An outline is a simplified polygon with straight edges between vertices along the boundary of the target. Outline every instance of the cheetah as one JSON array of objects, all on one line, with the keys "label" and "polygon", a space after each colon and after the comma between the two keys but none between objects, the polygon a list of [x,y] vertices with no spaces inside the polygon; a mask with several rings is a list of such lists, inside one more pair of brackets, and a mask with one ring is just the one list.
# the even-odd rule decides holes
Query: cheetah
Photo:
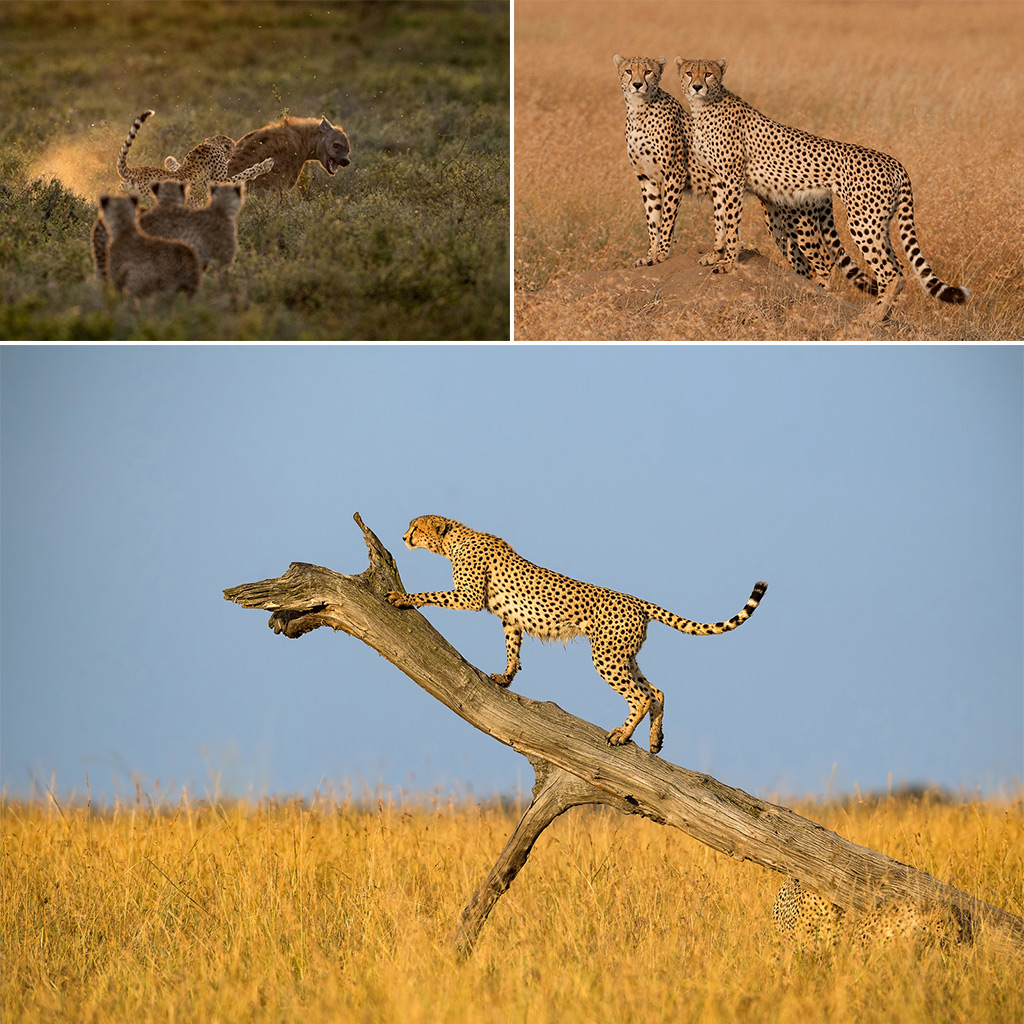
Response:
[{"label": "cheetah", "polygon": [[120,292],[127,292],[139,298],[164,290],[184,291],[190,297],[198,290],[200,278],[199,260],[191,246],[181,242],[153,238],[141,232],[137,224],[138,196],[114,197],[103,195],[100,199],[101,214],[106,224],[110,239],[107,249],[107,265],[110,279]]},{"label": "cheetah", "polygon": [[350,141],[343,129],[332,125],[324,115],[319,121],[315,118],[284,117],[279,121],[248,133],[238,140],[229,161],[229,170],[232,174],[258,161],[271,157],[275,160],[272,172],[263,175],[252,182],[251,188],[283,190],[295,186],[306,161],[318,160],[330,176],[350,164]]},{"label": "cheetah", "polygon": [[154,182],[152,188],[159,204],[139,217],[139,227],[150,236],[176,239],[186,242],[194,248],[204,270],[214,261],[223,270],[233,262],[237,249],[237,216],[245,201],[245,186],[238,184],[216,184],[211,187],[211,198],[207,206],[197,210],[184,209],[185,185],[175,181]]},{"label": "cheetah", "polygon": [[118,156],[116,168],[121,181],[121,190],[146,196],[155,181],[176,180],[191,184],[187,203],[190,208],[201,208],[206,201],[206,188],[209,183],[221,181],[236,183],[254,179],[271,171],[274,165],[273,158],[268,158],[254,165],[238,167],[234,172],[229,172],[228,165],[234,142],[230,137],[221,135],[211,137],[191,149],[180,165],[174,160],[175,170],[150,166],[129,167],[127,163],[128,153],[141,126],[155,111],[148,110],[141,113],[134,122]]},{"label": "cheetah", "polygon": [[[186,163],[190,156],[195,156],[197,152],[209,152],[215,163],[216,173],[211,173],[211,179],[217,181],[226,181],[228,177],[227,172],[227,159],[234,147],[236,141],[227,135],[215,135],[206,139],[186,155]],[[165,169],[172,172],[179,172],[182,166],[172,155],[168,155],[164,161]]]},{"label": "cheetah", "polygon": [[845,911],[814,891],[807,888],[796,878],[787,878],[779,888],[773,908],[773,925],[778,934],[793,941],[798,946],[820,954],[834,949],[845,934],[857,946],[864,949],[895,939],[926,943],[936,940],[957,942],[963,940],[962,930],[954,914],[944,916],[941,912],[922,910],[905,903],[896,903],[880,907],[866,914],[852,914],[848,917]]},{"label": "cheetah", "polygon": [[[679,102],[659,86],[666,58],[623,57],[617,53],[612,59],[618,71],[627,111],[625,132],[628,156],[640,182],[650,239],[648,256],[635,260],[634,267],[658,264],[669,257],[679,200],[684,192],[719,202],[722,189],[715,175],[694,157],[692,141],[692,119]],[[854,285],[873,295],[876,284],[847,256],[834,225],[831,196],[827,196],[799,211],[761,197],[766,225],[780,252],[796,273],[823,288],[828,288],[833,262]],[[821,248],[823,238],[832,253]]]},{"label": "cheetah", "polygon": [[891,219],[897,218],[901,243],[917,281],[929,295],[949,303],[965,303],[969,297],[968,289],[946,285],[930,269],[917,242],[910,177],[904,167],[890,155],[855,145],[821,138],[769,119],[722,86],[727,60],[688,60],[676,57],[677,71],[693,115],[693,144],[696,157],[714,171],[725,189],[715,205],[716,248],[701,259],[719,273],[729,272],[735,263],[739,246],[739,226],[744,191],[798,211],[835,195],[846,207],[850,231],[876,280],[877,298],[871,319],[880,321],[888,315],[904,281],[890,238]]},{"label": "cheetah", "polygon": [[452,560],[454,591],[405,594],[391,591],[386,598],[395,607],[408,608],[430,605],[448,608],[491,611],[501,619],[505,635],[507,662],[504,673],[490,676],[499,686],[508,687],[521,666],[519,656],[524,633],[549,641],[566,641],[582,635],[589,639],[595,670],[627,701],[631,712],[624,723],[607,734],[607,742],[614,746],[626,744],[643,718],[650,714],[650,752],[657,753],[663,745],[664,693],[645,680],[635,659],[646,637],[647,625],[653,619],[688,634],[707,635],[728,632],[745,622],[756,609],[768,586],[758,581],[746,605],[731,619],[714,623],[694,622],[638,598],[564,576],[523,559],[501,538],[472,529],[454,520],[434,514],[414,518],[403,538],[409,549],[424,548]]}]

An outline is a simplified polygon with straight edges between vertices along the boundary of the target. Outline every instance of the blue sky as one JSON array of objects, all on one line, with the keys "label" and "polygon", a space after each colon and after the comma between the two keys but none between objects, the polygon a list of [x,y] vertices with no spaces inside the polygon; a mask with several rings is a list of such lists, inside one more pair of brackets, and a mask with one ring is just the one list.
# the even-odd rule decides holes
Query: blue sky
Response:
[{"label": "blue sky", "polygon": [[[930,782],[964,794],[1008,792],[1024,775],[1022,348],[1016,347],[408,347],[5,347],[2,352],[0,777],[9,797],[56,790],[106,800],[135,793],[135,779],[150,794],[311,795],[313,790],[490,796],[530,789],[532,774],[524,759],[470,727],[355,638],[320,630],[294,641],[270,633],[266,615],[224,602],[223,588],[278,575],[295,559],[360,573],[367,561],[355,510],[395,554],[408,590],[449,589],[451,564],[400,542],[411,517],[438,512],[505,538],[526,558],[573,576],[643,597],[693,619],[718,620],[738,611],[758,578],[771,584],[757,614],[736,633],[693,638],[652,623],[638,663],[666,696],[664,758],[763,796],[874,790]],[[585,639],[564,647],[527,639],[513,689],[610,728],[624,721],[627,705],[594,673]],[[472,662],[490,673],[505,664],[501,625],[491,614],[429,609],[426,616]]]}]

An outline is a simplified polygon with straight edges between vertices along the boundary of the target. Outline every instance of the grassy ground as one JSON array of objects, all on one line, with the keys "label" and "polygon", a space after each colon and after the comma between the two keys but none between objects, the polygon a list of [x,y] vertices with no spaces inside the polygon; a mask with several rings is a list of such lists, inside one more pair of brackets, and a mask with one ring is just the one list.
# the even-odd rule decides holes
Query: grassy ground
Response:
[{"label": "grassy ground", "polygon": [[[192,800],[156,810],[146,800],[100,813],[81,806],[3,801],[0,855],[0,1012],[6,1022],[166,1020],[365,1022],[380,1024],[469,1020],[541,1022],[867,1022],[1005,1024],[1023,1019],[1018,967],[979,948],[918,948],[898,942],[864,953],[845,942],[828,962],[802,956],[778,942],[768,923],[779,876],[714,853],[679,832],[636,818],[578,809],[557,820],[542,836],[523,872],[497,906],[471,959],[459,962],[450,941],[463,905],[485,876],[517,820],[514,811],[494,806],[420,804],[362,809],[345,800],[319,799],[311,809],[298,804],[226,804]],[[851,839],[915,865],[1014,913],[1024,912],[1024,819],[1019,802],[955,803],[905,797],[796,806],[803,813]]]},{"label": "grassy ground", "polygon": [[[834,338],[846,319],[835,300],[819,301],[820,321],[808,320],[805,305],[792,317],[790,302],[775,302],[768,282],[754,281],[738,305],[731,299],[694,308],[683,295],[665,292],[630,303],[614,276],[601,283],[603,294],[579,294],[578,277],[629,266],[649,245],[638,186],[624,148],[625,111],[612,54],[668,57],[662,84],[675,98],[682,98],[673,57],[724,57],[730,61],[724,84],[767,115],[817,134],[889,152],[907,167],[913,183],[918,234],[925,255],[943,281],[968,286],[973,297],[966,307],[951,308],[930,298],[908,277],[892,323],[863,331],[869,339],[1018,339],[1024,336],[1024,205],[1020,199],[1019,140],[1024,88],[1015,41],[1024,33],[1024,4],[988,3],[763,2],[675,3],[518,0],[515,6],[515,328],[517,338],[652,339]],[[676,254],[707,251],[713,238],[712,207],[684,199],[675,231]],[[747,200],[742,238],[781,263],[754,200]],[[852,286],[844,285],[838,295],[857,308],[867,303]],[[837,220],[851,254],[854,250],[837,202]],[[976,69],[981,86],[964,79],[964,68]]]},{"label": "grassy ground", "polygon": [[[504,2],[248,3],[147,1],[132,3],[3,3],[0,7],[0,192],[5,222],[0,241],[0,338],[329,339],[497,339],[509,337],[509,4]],[[135,116],[148,107],[157,112],[143,127],[130,154],[133,163],[159,164],[212,134],[239,136],[282,115],[325,116],[346,130],[352,145],[352,164],[331,179],[319,164],[308,165],[298,188],[279,197],[251,196],[239,218],[240,250],[227,282],[208,275],[196,301],[153,297],[139,311],[110,297],[94,278],[88,240],[100,192],[117,190],[116,155]]]}]

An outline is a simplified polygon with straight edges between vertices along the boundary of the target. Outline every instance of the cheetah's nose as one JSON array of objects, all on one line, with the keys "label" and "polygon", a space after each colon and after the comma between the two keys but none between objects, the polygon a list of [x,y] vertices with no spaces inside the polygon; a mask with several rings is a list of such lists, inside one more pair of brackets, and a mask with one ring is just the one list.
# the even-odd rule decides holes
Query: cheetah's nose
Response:
[{"label": "cheetah's nose", "polygon": [[638,90],[642,88],[643,84],[642,82],[632,82],[633,86],[635,90]]}]

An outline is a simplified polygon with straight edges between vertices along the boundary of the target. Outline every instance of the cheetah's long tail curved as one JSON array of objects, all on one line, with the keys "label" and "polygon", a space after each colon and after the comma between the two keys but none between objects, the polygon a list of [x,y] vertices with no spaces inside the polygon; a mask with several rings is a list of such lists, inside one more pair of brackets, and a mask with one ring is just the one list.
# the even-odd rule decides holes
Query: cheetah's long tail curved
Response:
[{"label": "cheetah's long tail curved", "polygon": [[916,235],[913,210],[913,201],[910,177],[904,170],[897,187],[897,217],[900,240],[912,270],[922,288],[930,295],[942,301],[957,304],[965,303],[971,296],[966,288],[947,285],[934,274],[922,253]]},{"label": "cheetah's long tail curved", "polygon": [[729,620],[712,623],[704,623],[692,621],[646,601],[642,603],[651,620],[657,621],[686,633],[696,635],[710,635],[728,632],[738,627],[750,617],[758,606],[768,586],[767,582],[761,581],[756,583],[750,596],[743,609]]},{"label": "cheetah's long tail curved", "polygon": [[144,121],[154,114],[154,110],[146,110],[136,118],[120,151],[116,167],[118,176],[123,179],[127,178],[129,173],[127,165],[127,155],[140,128]]}]

